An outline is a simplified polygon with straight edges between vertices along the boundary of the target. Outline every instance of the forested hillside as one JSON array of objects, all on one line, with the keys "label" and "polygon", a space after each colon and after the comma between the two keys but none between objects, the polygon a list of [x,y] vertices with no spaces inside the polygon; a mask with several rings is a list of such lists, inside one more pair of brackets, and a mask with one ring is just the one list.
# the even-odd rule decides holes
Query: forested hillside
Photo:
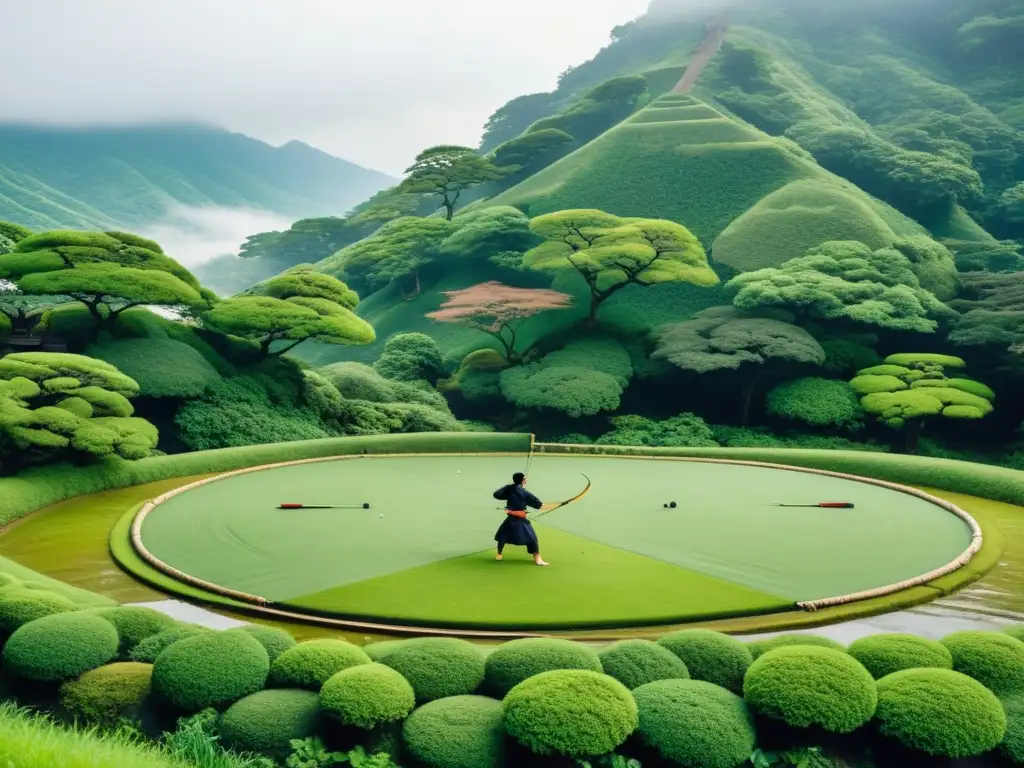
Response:
[{"label": "forested hillside", "polygon": [[[401,182],[329,217],[300,219],[289,230],[252,235],[238,254],[202,266],[191,279],[206,286],[188,311],[199,335],[231,365],[209,359],[222,381],[175,391],[173,405],[152,381],[154,417],[171,426],[166,446],[174,450],[262,440],[264,429],[224,416],[240,409],[273,412],[276,436],[453,428],[531,430],[546,439],[636,445],[771,445],[918,451],[1022,466],[1020,385],[1024,384],[1024,89],[1015,34],[1024,21],[1022,0],[915,0],[907,3],[817,4],[799,0],[742,0],[721,8],[658,1],[646,16],[613,30],[607,48],[561,77],[556,91],[519,97],[493,113],[478,147],[430,146],[417,157]],[[181,331],[129,319],[111,324],[101,310],[77,338],[64,326],[75,311],[42,309],[40,327],[146,379],[139,357],[151,337],[186,342]],[[82,299],[61,283],[8,270],[19,290]],[[47,236],[11,230],[7,250],[27,255],[46,248]],[[17,260],[38,273],[59,267],[50,254]],[[89,263],[97,256],[75,250],[65,256]],[[222,425],[208,433],[191,432],[204,422]]]},{"label": "forested hillside", "polygon": [[174,206],[250,207],[293,217],[323,215],[345,210],[394,181],[390,177],[334,157],[296,141],[277,148],[245,136],[202,125],[159,125],[101,128],[66,128],[0,124],[0,217],[39,230],[54,228],[138,228],[159,220]]}]

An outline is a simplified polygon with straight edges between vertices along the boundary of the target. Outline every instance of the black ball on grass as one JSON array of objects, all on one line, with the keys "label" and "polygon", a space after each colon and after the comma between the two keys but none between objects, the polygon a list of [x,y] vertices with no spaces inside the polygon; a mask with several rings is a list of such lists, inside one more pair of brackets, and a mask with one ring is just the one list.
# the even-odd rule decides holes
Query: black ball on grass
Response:
[{"label": "black ball on grass", "polygon": [[370,508],[370,504],[368,503],[363,503],[362,508],[364,509],[368,509]]},{"label": "black ball on grass", "polygon": [[669,507],[674,509],[675,508],[677,507],[677,503],[675,501],[671,501],[673,502],[670,502]]},{"label": "black ball on grass", "polygon": [[666,504],[663,504],[663,508],[669,508],[669,507],[668,503],[664,503]]}]

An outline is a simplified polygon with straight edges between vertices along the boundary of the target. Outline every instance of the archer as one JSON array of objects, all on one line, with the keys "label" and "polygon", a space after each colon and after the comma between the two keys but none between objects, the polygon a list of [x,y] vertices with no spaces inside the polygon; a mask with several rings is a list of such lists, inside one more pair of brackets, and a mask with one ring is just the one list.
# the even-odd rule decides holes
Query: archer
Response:
[{"label": "archer", "polygon": [[506,502],[506,518],[494,536],[498,546],[496,560],[503,560],[503,548],[508,544],[516,546],[526,546],[529,554],[533,555],[535,564],[542,567],[550,565],[540,557],[538,538],[527,516],[526,508],[541,509],[543,505],[539,499],[525,488],[526,478],[523,473],[518,472],[513,475],[513,483],[505,486],[494,492],[493,497]]}]

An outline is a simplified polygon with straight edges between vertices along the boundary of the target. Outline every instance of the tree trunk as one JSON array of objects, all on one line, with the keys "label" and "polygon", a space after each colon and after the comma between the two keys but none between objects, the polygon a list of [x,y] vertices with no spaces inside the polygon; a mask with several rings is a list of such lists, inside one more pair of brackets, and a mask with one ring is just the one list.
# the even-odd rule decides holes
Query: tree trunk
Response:
[{"label": "tree trunk", "polygon": [[918,420],[912,420],[905,423],[904,427],[905,451],[908,454],[916,454],[923,425],[922,421]]},{"label": "tree trunk", "polygon": [[585,329],[589,331],[594,329],[596,327],[598,319],[598,312],[604,300],[604,298],[598,295],[592,295],[588,316],[585,322]]},{"label": "tree trunk", "polygon": [[105,319],[99,310],[98,305],[99,302],[93,302],[81,301],[87,308],[90,314],[97,323],[99,325],[103,324]]},{"label": "tree trunk", "polygon": [[758,386],[764,375],[759,373],[754,375],[744,388],[741,415],[741,423],[745,428],[749,423],[754,397]]},{"label": "tree trunk", "polygon": [[453,220],[455,207],[456,202],[445,199],[443,204],[446,211],[446,218],[449,222]]},{"label": "tree trunk", "polygon": [[271,354],[271,356],[275,357],[279,357],[283,355],[292,350],[305,341],[307,339],[300,339],[294,343]]}]

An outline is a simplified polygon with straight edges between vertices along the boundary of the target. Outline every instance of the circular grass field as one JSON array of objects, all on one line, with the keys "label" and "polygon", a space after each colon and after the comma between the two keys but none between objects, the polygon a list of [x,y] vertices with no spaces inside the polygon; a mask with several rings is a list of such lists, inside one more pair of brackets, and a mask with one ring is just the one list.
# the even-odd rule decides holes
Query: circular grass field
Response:
[{"label": "circular grass field", "polygon": [[[292,612],[396,625],[498,629],[585,629],[670,624],[792,610],[797,603],[857,593],[920,577],[955,560],[971,545],[972,531],[963,519],[923,498],[867,483],[794,470],[705,462],[587,456],[535,456],[528,487],[546,503],[576,497],[592,481],[589,491],[581,498],[538,519],[535,525],[549,568],[536,567],[523,548],[509,547],[503,562],[494,561],[493,536],[504,515],[491,494],[525,464],[524,456],[480,456],[355,457],[273,468],[224,478],[183,491],[153,508],[141,521],[140,543],[155,558],[188,577],[265,599],[274,607]],[[825,501],[853,502],[855,509],[780,507],[778,503],[807,504]],[[354,506],[350,509],[277,509],[284,502]]]}]

